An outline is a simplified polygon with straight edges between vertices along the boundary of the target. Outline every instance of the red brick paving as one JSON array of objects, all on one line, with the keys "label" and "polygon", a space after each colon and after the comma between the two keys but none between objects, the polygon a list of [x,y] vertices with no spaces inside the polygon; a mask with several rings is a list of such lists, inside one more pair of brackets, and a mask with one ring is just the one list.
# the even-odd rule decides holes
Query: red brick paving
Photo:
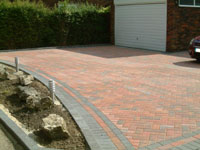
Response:
[{"label": "red brick paving", "polygon": [[193,137],[190,137],[185,139],[174,142],[168,145],[162,146],[157,149],[161,150],[167,150],[174,147],[189,143],[193,141],[197,141],[195,140],[200,139],[200,134],[197,135]]},{"label": "red brick paving", "polygon": [[[24,51],[8,53],[0,53],[0,59],[12,61],[15,56],[19,57],[22,64],[41,70],[50,75],[66,83],[85,97],[116,125],[132,144],[135,148],[147,146],[151,144],[157,142],[181,136],[183,134],[192,132],[200,129],[200,100],[199,96],[200,92],[200,64],[189,58],[186,52],[184,52],[167,55],[161,53],[108,46],[103,47],[75,48],[39,50],[35,51]],[[113,141],[116,141],[119,149],[123,149],[123,145],[120,145],[119,139],[113,137]],[[106,126],[102,121],[93,115],[102,126]]]}]

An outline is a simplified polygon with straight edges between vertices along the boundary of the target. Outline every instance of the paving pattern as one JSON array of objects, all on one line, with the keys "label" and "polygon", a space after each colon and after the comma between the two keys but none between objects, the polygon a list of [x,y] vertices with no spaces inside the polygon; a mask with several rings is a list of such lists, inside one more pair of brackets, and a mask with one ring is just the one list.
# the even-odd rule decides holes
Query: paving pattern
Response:
[{"label": "paving pattern", "polygon": [[[131,144],[136,149],[158,149],[162,150],[169,149],[196,149],[200,148],[200,64],[188,56],[187,52],[181,52],[168,54],[164,53],[111,46],[100,46],[96,47],[51,49],[44,49],[32,51],[5,52],[0,54],[0,60],[13,61],[15,56],[19,56],[21,64],[28,66],[31,69],[41,74],[52,76],[62,83],[65,83],[72,88],[88,101],[96,109],[91,109],[90,105],[84,107],[96,120],[102,127],[119,150],[128,149],[126,143]],[[77,94],[71,93],[75,98]],[[76,98],[81,103],[82,99]],[[101,112],[103,116],[98,113]]]}]

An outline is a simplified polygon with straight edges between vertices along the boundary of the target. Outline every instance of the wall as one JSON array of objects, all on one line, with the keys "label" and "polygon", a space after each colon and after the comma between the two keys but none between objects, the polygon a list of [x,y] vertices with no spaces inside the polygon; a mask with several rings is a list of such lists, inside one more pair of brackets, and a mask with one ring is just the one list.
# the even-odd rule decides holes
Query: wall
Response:
[{"label": "wall", "polygon": [[168,0],[168,12],[167,19],[168,17],[167,30],[167,51],[178,51],[187,50],[190,40],[196,36],[200,35],[200,8],[178,7],[178,0]]}]

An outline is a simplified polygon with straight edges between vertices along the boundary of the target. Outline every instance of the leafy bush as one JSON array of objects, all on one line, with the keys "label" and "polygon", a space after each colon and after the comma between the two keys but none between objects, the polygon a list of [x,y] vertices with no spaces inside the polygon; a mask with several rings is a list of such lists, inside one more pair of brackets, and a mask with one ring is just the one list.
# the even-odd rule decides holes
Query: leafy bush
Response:
[{"label": "leafy bush", "polygon": [[55,46],[59,46],[83,44],[108,43],[109,41],[109,8],[102,8],[87,4],[70,4],[65,2],[59,3],[59,7],[55,7],[55,8],[51,10],[47,8],[41,3],[37,3],[26,1],[20,1],[18,0],[12,3],[5,0],[1,0],[0,5],[0,49],[10,49],[27,48],[34,47]]}]

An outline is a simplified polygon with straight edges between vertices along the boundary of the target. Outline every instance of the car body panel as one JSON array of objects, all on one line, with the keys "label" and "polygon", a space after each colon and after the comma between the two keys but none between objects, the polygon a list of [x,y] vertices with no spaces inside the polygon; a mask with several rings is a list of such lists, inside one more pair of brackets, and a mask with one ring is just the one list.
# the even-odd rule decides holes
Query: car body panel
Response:
[{"label": "car body panel", "polygon": [[192,39],[189,45],[189,53],[192,58],[196,58],[196,59],[200,60],[200,52],[197,52],[195,51],[197,47],[198,48],[200,49],[200,36],[197,36],[199,37],[194,37],[196,38]]}]

